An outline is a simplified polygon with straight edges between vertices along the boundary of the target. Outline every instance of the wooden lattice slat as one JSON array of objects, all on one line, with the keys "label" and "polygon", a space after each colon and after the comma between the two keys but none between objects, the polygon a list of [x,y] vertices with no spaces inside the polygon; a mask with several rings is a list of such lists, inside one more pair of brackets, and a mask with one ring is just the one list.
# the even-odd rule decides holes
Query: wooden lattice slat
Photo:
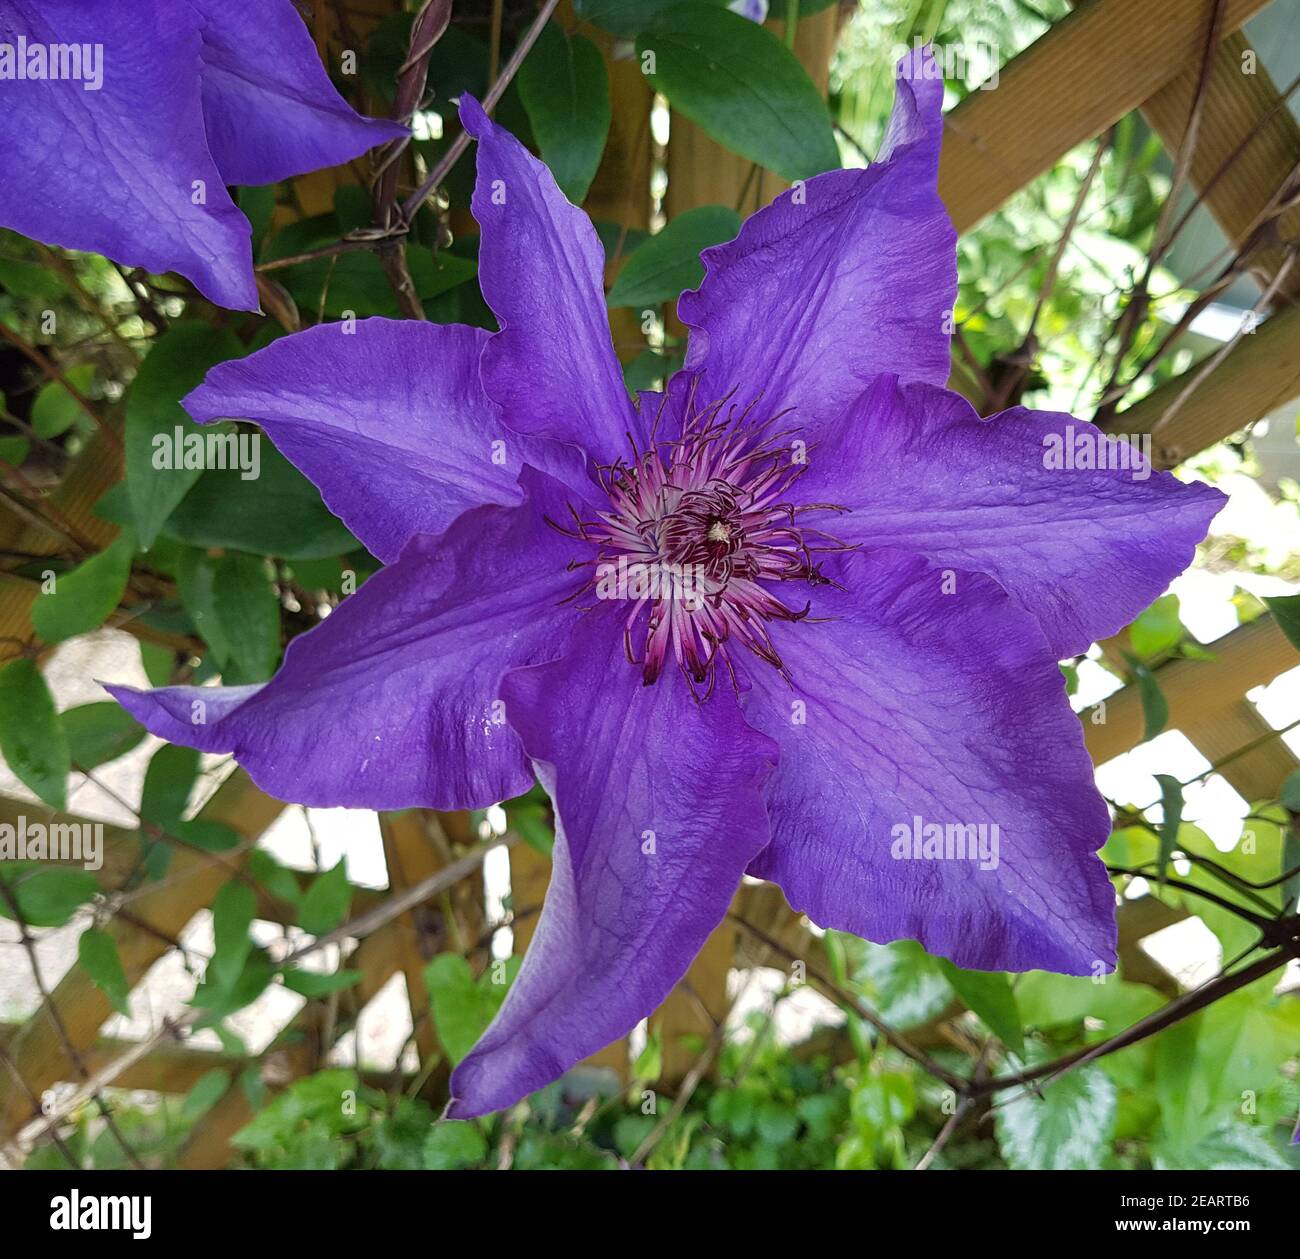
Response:
[{"label": "wooden lattice slat", "polygon": [[[1256,226],[1261,213],[1300,164],[1300,127],[1243,32],[1234,32],[1220,44],[1207,85],[1195,147],[1188,170],[1193,187],[1204,191],[1205,203],[1233,247],[1243,246]],[[1143,105],[1142,112],[1171,154],[1179,151],[1190,118],[1199,75],[1193,68],[1176,77]],[[1277,247],[1259,252],[1252,269],[1266,285],[1283,263],[1284,251]],[[1284,240],[1300,236],[1300,214],[1294,211],[1282,217],[1280,228]],[[1300,295],[1300,270],[1294,270],[1278,295],[1283,298]]]},{"label": "wooden lattice slat", "polygon": [[[1199,65],[1212,9],[1208,0],[1088,0],[1003,67],[995,90],[973,92],[947,116],[940,170],[940,192],[959,232],[967,231],[1075,146],[1095,136],[1153,96],[1171,80]],[[1227,0],[1223,30],[1233,32],[1270,0]]]}]

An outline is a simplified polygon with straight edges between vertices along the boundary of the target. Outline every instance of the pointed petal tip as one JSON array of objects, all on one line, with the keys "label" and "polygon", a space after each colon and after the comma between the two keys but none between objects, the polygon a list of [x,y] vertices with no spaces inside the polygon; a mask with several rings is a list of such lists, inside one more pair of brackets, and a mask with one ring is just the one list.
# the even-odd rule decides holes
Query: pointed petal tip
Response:
[{"label": "pointed petal tip", "polygon": [[923,45],[912,47],[898,62],[896,68],[896,79],[912,81],[932,79],[939,76],[937,65],[933,52],[933,42],[928,42]]},{"label": "pointed petal tip", "polygon": [[481,1102],[477,1103],[454,1093],[444,1109],[442,1118],[446,1120],[467,1121],[479,1118],[506,1107]]},{"label": "pointed petal tip", "polygon": [[493,125],[479,101],[467,91],[459,96],[458,112],[461,122],[467,132],[476,139],[481,139],[489,133]]},{"label": "pointed petal tip", "polygon": [[505,1110],[548,1082],[561,1076],[565,1069],[560,1063],[550,1062],[538,1066],[529,1064],[518,1043],[496,1041],[489,1043],[490,1032],[485,1034],[453,1070],[449,1083],[451,1098],[444,1112],[445,1119],[470,1120]]},{"label": "pointed petal tip", "polygon": [[174,723],[174,718],[157,699],[158,692],[123,684],[100,682],[100,686],[133,717],[153,733],[161,734],[160,730],[155,728]]},{"label": "pointed petal tip", "polygon": [[127,685],[99,682],[104,690],[130,715],[149,732],[159,737],[188,746],[192,744],[192,739],[185,738],[186,730],[178,718],[159,697],[163,690],[148,690]]}]

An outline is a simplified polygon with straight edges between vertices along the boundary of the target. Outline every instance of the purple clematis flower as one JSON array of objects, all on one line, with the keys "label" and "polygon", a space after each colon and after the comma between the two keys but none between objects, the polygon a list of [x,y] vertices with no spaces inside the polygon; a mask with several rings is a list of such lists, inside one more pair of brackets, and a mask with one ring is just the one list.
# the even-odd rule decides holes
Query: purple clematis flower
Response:
[{"label": "purple clematis flower", "polygon": [[5,161],[0,173],[0,226],[65,247],[93,251],[149,272],[178,271],[212,301],[234,309],[258,310],[248,222],[230,199],[226,184],[260,185],[341,163],[407,131],[393,122],[359,117],[332,87],[305,24],[287,0],[0,0],[0,91],[6,135]]},{"label": "purple clematis flower", "polygon": [[464,1118],[507,1106],[629,1030],[668,994],[719,921],[744,873],[775,881],[815,922],[882,942],[908,936],[965,967],[1088,973],[1115,960],[1114,895],[1096,852],[1110,823],[1056,660],[1125,625],[1188,564],[1224,496],[1137,465],[1048,458],[1054,442],[1100,444],[1096,430],[1067,416],[1016,409],[985,420],[944,386],[950,364],[946,317],[955,294],[955,236],[936,191],[942,86],[918,52],[901,62],[896,105],[879,162],[810,179],[749,219],[733,242],[705,251],[706,279],[678,305],[691,334],[687,360],[665,391],[627,398],[602,299],[602,251],[590,222],[563,198],[547,169],[465,97],[461,119],[480,144],[473,211],[481,226],[480,283],[502,331],[368,319],[350,335],[322,325],[215,368],[185,403],[195,419],[255,418],[386,566],[316,628],[292,642],[280,673],[264,686],[111,691],[147,728],[172,741],[232,754],[269,793],[313,806],[472,808],[515,796],[540,777],[558,815],[553,878],[537,932],[499,1015],[452,1077],[452,1114]]}]

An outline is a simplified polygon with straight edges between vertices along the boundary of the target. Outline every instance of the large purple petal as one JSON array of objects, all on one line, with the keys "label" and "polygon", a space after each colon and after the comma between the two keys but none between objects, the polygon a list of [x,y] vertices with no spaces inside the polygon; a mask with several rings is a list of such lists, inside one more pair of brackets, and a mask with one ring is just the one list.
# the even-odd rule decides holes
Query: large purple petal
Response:
[{"label": "large purple petal", "polygon": [[412,535],[442,532],[464,510],[487,503],[514,504],[523,500],[517,477],[523,462],[559,477],[580,493],[590,484],[577,453],[557,443],[518,435],[505,428],[499,409],[481,392],[478,359],[489,334],[478,328],[373,318],[349,327],[338,323],[323,325],[278,340],[251,356],[217,365],[183,403],[199,423],[225,418],[249,419],[263,426],[278,448],[319,487],[328,506],[380,560],[393,562]]},{"label": "large purple petal", "polygon": [[745,725],[731,692],[719,693],[702,706],[693,702],[677,676],[647,688],[623,655],[621,615],[603,607],[580,622],[568,654],[551,664],[509,673],[502,687],[509,715],[556,806],[558,819],[553,874],[540,922],[507,1000],[484,1036],[453,1073],[451,1114],[464,1118],[503,1108],[554,1079],[575,1063],[628,1031],[664,999],[725,913],[745,866],[768,840],[760,789],[772,766],[773,745]]},{"label": "large purple petal", "polygon": [[[842,556],[833,575],[846,589],[822,588],[807,622],[775,625],[772,636],[793,679],[793,688],[768,666],[753,668],[745,716],[780,745],[780,764],[767,794],[773,841],[750,867],[750,873],[779,883],[791,904],[821,926],[845,930],[881,943],[907,936],[962,966],[991,970],[1045,969],[1084,975],[1115,961],[1114,895],[1096,851],[1109,834],[1108,811],[1095,786],[1078,719],[1068,706],[1062,676],[1036,624],[983,574],[947,574],[918,557],[886,550]],[[983,828],[984,860],[916,858],[913,835],[924,826]]]},{"label": "large purple petal", "polygon": [[[107,688],[144,726],[165,739],[206,751],[232,753],[262,789],[279,798],[314,806],[457,809],[483,806],[527,791],[533,779],[519,742],[498,702],[500,680],[506,669],[551,658],[577,613],[558,604],[574,587],[573,575],[565,571],[573,546],[542,519],[564,511],[565,490],[548,478],[525,471],[530,496],[521,507],[482,506],[460,517],[443,536],[413,538],[397,562],[374,575],[317,627],[291,643],[280,671],[264,686],[232,688],[177,687],[145,692],[125,687]],[[206,704],[205,724],[194,724],[195,702]]]},{"label": "large purple petal", "polygon": [[677,306],[681,320],[691,328],[686,367],[703,373],[701,401],[712,401],[734,389],[742,406],[761,396],[757,418],[793,407],[793,423],[839,416],[873,374],[892,370],[905,378],[945,383],[950,369],[949,321],[956,290],[955,233],[936,191],[943,85],[928,52],[911,54],[900,62],[895,106],[880,159],[866,170],[831,171],[796,186],[747,220],[736,240],[703,251],[706,275],[698,291],[683,294]]},{"label": "large purple petal", "polygon": [[[924,385],[901,386],[892,377],[881,377],[837,421],[809,431],[808,473],[797,483],[803,501],[830,501],[852,509],[826,526],[845,541],[917,551],[943,565],[986,572],[997,579],[1040,622],[1058,658],[1074,655],[1128,623],[1188,566],[1211,521],[1227,499],[1204,483],[1182,483],[1169,473],[1157,472],[1094,428],[1067,415],[1016,408],[983,420],[961,395]],[[1053,454],[1068,449],[1094,451],[1091,463],[1106,462],[1107,468],[1079,467],[1083,456]]]},{"label": "large purple petal", "polygon": [[204,17],[202,96],[209,148],[227,183],[264,185],[307,172],[344,163],[377,145],[407,134],[406,129],[392,121],[360,117],[342,98],[329,80],[309,31],[290,0],[188,0]]},{"label": "large purple petal", "polygon": [[626,435],[634,429],[635,417],[614,350],[603,293],[604,252],[589,218],[564,198],[549,170],[508,133],[491,122],[473,97],[461,96],[460,114],[466,130],[478,140],[476,185],[472,200],[473,213],[480,225],[479,280],[484,297],[503,329],[489,343],[483,358],[483,389],[504,408],[507,424],[518,430],[577,444],[603,464],[629,454]]},{"label": "large purple petal", "polygon": [[0,225],[59,246],[101,253],[123,264],[153,272],[176,271],[190,279],[210,300],[235,309],[258,310],[248,222],[231,201],[207,145],[200,94],[200,18],[189,5],[150,0],[14,0],[0,8],[0,43],[15,45],[21,35],[32,45],[102,45],[102,85],[95,91],[76,80],[6,80],[3,85],[5,150],[0,179]]}]

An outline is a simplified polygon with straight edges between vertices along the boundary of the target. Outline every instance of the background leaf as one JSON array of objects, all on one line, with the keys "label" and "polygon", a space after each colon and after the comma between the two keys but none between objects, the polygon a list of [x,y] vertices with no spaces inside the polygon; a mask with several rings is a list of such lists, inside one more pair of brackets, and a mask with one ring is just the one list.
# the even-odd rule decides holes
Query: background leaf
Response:
[{"label": "background leaf", "polygon": [[244,480],[237,470],[210,470],[202,473],[195,485],[166,523],[166,536],[200,547],[220,547],[291,559],[316,559],[348,553],[359,548],[360,544],[324,504],[317,489],[268,443],[262,443],[260,475],[257,480]]},{"label": "background leaf", "polygon": [[114,939],[108,932],[92,926],[82,933],[78,942],[78,959],[93,982],[108,998],[114,1009],[125,1017],[130,1017],[129,998],[130,989]]},{"label": "background leaf", "polygon": [[1009,1166],[1019,1170],[1086,1170],[1102,1167],[1115,1117],[1117,1096],[1115,1085],[1099,1067],[1085,1065],[1041,1086],[1041,1097],[1017,1088],[1015,1097],[998,1108],[996,1124],[998,1144]]},{"label": "background leaf", "polygon": [[740,230],[741,218],[734,210],[723,206],[703,206],[680,213],[660,232],[642,244],[629,256],[608,294],[607,302],[610,307],[652,307],[677,298],[684,290],[698,287],[704,276],[704,267],[699,256],[703,249],[733,239]]},{"label": "background leaf", "polygon": [[309,971],[298,969],[290,969],[282,973],[283,982],[287,988],[307,998],[317,998],[352,987],[362,979],[361,970],[346,969],[328,973]]},{"label": "background leaf", "polygon": [[90,770],[124,755],[142,742],[146,732],[125,709],[112,700],[77,706],[58,715],[68,747],[71,763],[85,770]]},{"label": "background leaf", "polygon": [[34,661],[22,658],[0,668],[0,752],[13,774],[42,800],[57,810],[65,809],[70,759],[66,735],[58,720],[52,696]]},{"label": "background leaf", "polygon": [[[424,976],[431,1000],[437,1034],[453,1065],[465,1057],[486,1028],[504,1000],[509,984],[492,984],[487,973],[476,982],[465,958],[455,954],[445,953],[434,958],[425,968]],[[517,967],[519,959],[511,959],[510,976]]]},{"label": "background leaf", "polygon": [[654,53],[655,71],[647,76],[657,91],[665,93],[672,105],[725,146],[794,182],[840,166],[838,151],[825,102],[798,60],[772,33],[733,12],[707,4],[681,4],[659,13],[637,39],[638,56]]},{"label": "background leaf", "polygon": [[256,899],[252,889],[237,880],[225,884],[216,895],[212,907],[214,942],[214,951],[207,968],[206,979],[218,987],[231,988],[240,976],[253,945],[249,930],[255,915]]},{"label": "background leaf", "polygon": [[189,419],[179,401],[200,384],[211,366],[243,355],[244,348],[232,332],[192,321],[174,324],[155,344],[139,369],[127,396],[125,434],[126,479],[137,537],[143,548],[151,547],[164,522],[202,474],[202,469],[154,468],[154,439],[159,433],[170,439],[178,425],[184,434],[202,434],[206,430]]},{"label": "background leaf", "polygon": [[[59,436],[85,415],[81,405],[61,381],[51,381],[42,387],[36,397],[31,410],[30,423],[38,435],[47,439]],[[77,364],[64,371],[65,379],[85,397],[94,380],[95,370],[91,364]]]},{"label": "background leaf", "polygon": [[135,541],[130,530],[124,530],[109,546],[57,579],[51,593],[38,595],[31,608],[31,620],[36,632],[48,643],[57,643],[99,627],[117,607],[125,590],[135,549]]},{"label": "background leaf", "polygon": [[609,131],[611,113],[608,76],[601,53],[591,41],[580,35],[567,35],[556,22],[548,22],[521,67],[517,79],[518,89],[540,152],[564,195],[576,205],[584,200],[599,165]]},{"label": "background leaf", "polygon": [[1020,1014],[1010,980],[1006,974],[965,970],[944,959],[939,959],[940,968],[959,997],[968,1008],[980,1017],[993,1033],[1013,1052],[1024,1057],[1024,1041]]},{"label": "background leaf", "polygon": [[326,934],[344,921],[350,908],[352,891],[347,878],[346,861],[341,859],[334,867],[318,875],[304,894],[299,905],[298,925],[309,934],[317,936]]},{"label": "background leaf", "polygon": [[269,579],[264,558],[231,550],[215,562],[213,573],[212,608],[221,638],[227,646],[230,668],[224,680],[230,685],[264,682],[272,676],[280,658],[280,605]]},{"label": "background leaf", "polygon": [[[0,878],[6,885],[17,904],[19,915],[29,927],[60,927],[69,921],[75,912],[99,891],[97,877],[89,871],[40,865],[34,862],[0,863]],[[7,898],[0,898],[0,917],[14,918]]]}]

